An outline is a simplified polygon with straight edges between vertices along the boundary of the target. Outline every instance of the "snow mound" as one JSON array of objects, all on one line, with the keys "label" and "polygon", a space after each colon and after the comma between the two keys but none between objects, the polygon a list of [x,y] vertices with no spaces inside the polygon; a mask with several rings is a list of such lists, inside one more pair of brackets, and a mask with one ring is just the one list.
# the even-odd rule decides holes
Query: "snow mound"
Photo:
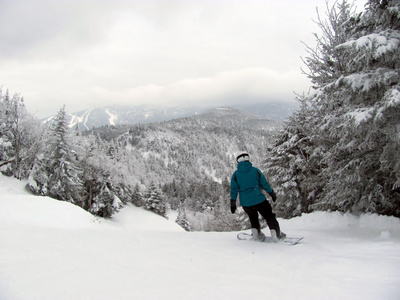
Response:
[{"label": "snow mound", "polygon": [[308,214],[304,214],[300,217],[298,217],[284,221],[285,226],[289,229],[295,230],[300,228],[307,231],[316,232],[320,231],[325,232],[329,232],[332,234],[344,235],[358,233],[359,236],[370,237],[395,237],[400,238],[400,219],[394,217],[384,216],[376,214],[363,214],[359,216],[356,216],[350,213],[332,212],[315,212]]},{"label": "snow mound", "polygon": [[4,196],[7,195],[19,195],[23,194],[24,195],[28,193],[24,190],[25,184],[26,186],[26,181],[19,181],[12,177],[8,177],[1,174],[0,175],[0,195]]},{"label": "snow mound", "polygon": [[109,220],[94,216],[80,207],[65,201],[60,201],[47,197],[35,196],[25,189],[26,182],[17,180],[0,175],[0,196],[1,207],[0,214],[0,219],[4,222],[54,228],[78,228],[95,227],[100,223],[105,223],[114,226],[122,227],[134,231],[140,230],[153,231],[185,231],[173,221],[175,220],[169,220],[153,213],[129,204],[123,208]]},{"label": "snow mound", "polygon": [[59,228],[77,228],[92,227],[99,219],[79,207],[70,203],[63,201],[58,201],[48,197],[34,196],[25,189],[26,182],[17,180],[0,175],[0,201],[1,203],[0,218],[2,222],[6,222],[23,225]]},{"label": "snow mound", "polygon": [[324,230],[328,228],[347,228],[351,227],[370,228],[378,228],[390,230],[400,230],[400,219],[394,217],[384,216],[376,214],[362,214],[359,216],[354,215],[350,213],[332,212],[328,212],[319,211],[308,214],[304,214],[300,217],[293,218],[287,221],[290,223],[301,223],[303,228],[311,229],[315,228],[315,224],[324,224]]}]

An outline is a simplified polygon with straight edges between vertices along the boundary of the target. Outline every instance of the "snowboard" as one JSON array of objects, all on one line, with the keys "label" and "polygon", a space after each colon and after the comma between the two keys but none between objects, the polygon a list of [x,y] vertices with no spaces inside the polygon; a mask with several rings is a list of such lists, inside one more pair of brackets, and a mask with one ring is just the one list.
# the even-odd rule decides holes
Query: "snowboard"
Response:
[{"label": "snowboard", "polygon": [[[266,238],[262,241],[259,242],[272,243],[279,243],[289,245],[295,245],[299,243],[303,238],[303,237],[298,238],[290,237],[285,237],[284,239],[280,240],[273,240],[271,236],[266,236]],[[252,240],[252,235],[244,232],[241,232],[237,234],[237,239],[242,240]]]}]

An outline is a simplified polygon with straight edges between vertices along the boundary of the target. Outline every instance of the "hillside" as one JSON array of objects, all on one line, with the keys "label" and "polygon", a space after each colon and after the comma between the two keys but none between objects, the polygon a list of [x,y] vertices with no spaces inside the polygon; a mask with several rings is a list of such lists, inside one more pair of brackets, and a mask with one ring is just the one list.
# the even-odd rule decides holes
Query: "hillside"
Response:
[{"label": "hillside", "polygon": [[[113,196],[108,196],[110,191],[125,203],[131,202],[138,206],[146,206],[150,209],[157,209],[162,216],[165,206],[176,210],[184,223],[189,223],[187,229],[198,231],[220,231],[244,228],[244,216],[233,217],[225,207],[229,198],[229,184],[231,176],[237,165],[235,158],[242,151],[249,152],[253,163],[260,165],[266,154],[266,149],[274,140],[273,136],[282,125],[278,122],[261,119],[241,110],[229,108],[220,108],[190,117],[172,120],[167,122],[135,125],[105,126],[84,132],[87,137],[102,148],[101,153],[91,154],[84,162],[96,166],[87,172],[102,186],[98,193],[103,193],[105,201],[109,203]],[[147,201],[151,193],[157,193],[157,207]],[[110,209],[98,213],[102,216],[109,215],[112,210],[111,204],[106,204]],[[93,186],[93,180],[86,185],[89,193],[98,187]],[[231,227],[233,219],[237,219],[236,226]],[[91,203],[85,203],[88,208]],[[102,187],[107,184],[107,189]]]},{"label": "hillside", "polygon": [[128,205],[111,219],[98,218],[69,203],[28,194],[23,187],[26,183],[0,175],[0,299],[9,300],[102,299],[162,299],[260,299],[333,299],[394,300],[398,299],[400,279],[400,226],[398,218],[371,215],[353,216],[349,214],[319,212],[288,220],[280,220],[282,227],[290,236],[305,236],[303,243],[295,246],[238,241],[235,232],[223,233],[185,232],[171,220],[167,220],[147,211]]},{"label": "hillside", "polygon": [[280,127],[281,123],[258,118],[241,110],[226,108],[220,108],[190,117],[177,119],[166,122],[128,126],[107,126],[95,129],[85,134],[94,133],[106,141],[128,150],[129,154],[129,163],[133,166],[138,178],[143,181],[148,182],[152,181],[163,184],[184,178],[189,181],[194,179],[216,181],[221,183],[223,179],[230,177],[232,170],[236,167],[235,156],[242,151],[246,151],[250,153],[255,164],[261,162],[265,154],[265,149],[273,140],[273,136]]}]

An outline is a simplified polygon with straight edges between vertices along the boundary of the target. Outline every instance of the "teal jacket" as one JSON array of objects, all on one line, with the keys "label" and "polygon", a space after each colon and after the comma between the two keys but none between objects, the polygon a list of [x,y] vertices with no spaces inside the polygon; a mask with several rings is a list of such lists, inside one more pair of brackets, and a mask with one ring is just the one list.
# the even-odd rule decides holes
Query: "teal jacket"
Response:
[{"label": "teal jacket", "polygon": [[245,207],[252,206],[260,203],[266,200],[266,196],[262,193],[262,189],[266,191],[267,193],[271,193],[273,190],[263,174],[258,168],[252,166],[252,162],[245,161],[238,163],[237,169],[233,174],[231,179],[230,190],[230,197],[232,200],[236,200],[239,193],[240,204]]}]

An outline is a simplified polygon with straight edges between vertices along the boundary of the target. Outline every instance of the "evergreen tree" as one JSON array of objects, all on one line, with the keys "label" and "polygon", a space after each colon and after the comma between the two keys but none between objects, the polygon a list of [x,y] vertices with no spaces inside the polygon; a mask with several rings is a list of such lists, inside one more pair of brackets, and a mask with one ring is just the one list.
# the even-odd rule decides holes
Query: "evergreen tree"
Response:
[{"label": "evergreen tree", "polygon": [[400,159],[399,155],[400,101],[399,73],[400,51],[400,5],[398,1],[384,1],[370,0],[364,13],[357,15],[351,12],[351,7],[345,0],[337,4],[329,10],[327,21],[318,20],[324,36],[317,38],[317,49],[308,48],[310,56],[304,61],[310,70],[307,74],[313,84],[313,92],[301,98],[302,108],[294,114],[278,139],[277,145],[272,151],[276,156],[275,160],[269,165],[271,173],[279,184],[287,200],[279,209],[287,216],[297,215],[315,209],[328,209],[359,212],[374,212],[400,216],[399,173]]},{"label": "evergreen tree", "polygon": [[1,87],[0,90],[0,169],[3,174],[17,178],[22,179],[27,177],[29,173],[40,143],[40,138],[41,132],[39,123],[28,113],[25,107],[23,98],[16,94],[10,99],[8,89],[3,97]]},{"label": "evergreen tree", "polygon": [[138,184],[137,183],[134,187],[131,201],[134,205],[138,207],[142,207],[143,205],[143,196],[141,192]]},{"label": "evergreen tree", "polygon": [[11,164],[15,159],[15,152],[12,141],[13,141],[13,135],[11,131],[11,123],[12,121],[10,117],[11,104],[8,89],[4,97],[0,88],[0,151],[0,169],[3,174],[10,176],[12,175],[12,168]]},{"label": "evergreen tree", "polygon": [[[351,38],[337,47],[337,51],[349,58],[346,62],[347,73],[323,89],[328,98],[341,99],[341,108],[326,115],[324,126],[335,124],[337,129],[334,135],[335,144],[331,148],[329,159],[329,170],[334,176],[330,176],[327,186],[326,193],[322,199],[320,205],[344,211],[351,210],[365,212],[374,212],[400,216],[400,196],[398,192],[400,173],[400,142],[398,138],[400,131],[400,4],[396,1],[384,1],[370,0],[366,10],[355,24]],[[334,197],[341,199],[333,201]]]},{"label": "evergreen tree", "polygon": [[145,199],[145,209],[153,212],[161,216],[166,217],[166,210],[165,201],[161,191],[160,190],[154,183],[151,183],[150,187],[148,189]]},{"label": "evergreen tree", "polygon": [[28,188],[35,193],[49,196],[59,200],[68,201],[74,203],[80,201],[82,186],[81,175],[81,171],[78,165],[78,158],[75,152],[71,147],[69,129],[67,125],[65,107],[59,111],[55,119],[52,127],[49,131],[47,142],[42,154],[37,157],[28,184]]},{"label": "evergreen tree", "polygon": [[92,134],[84,138],[80,136],[76,141],[79,145],[79,160],[81,161],[83,188],[82,191],[82,207],[96,215],[107,218],[120,209],[123,204],[131,200],[131,192],[128,184],[121,183],[118,179],[120,173],[114,170],[123,169],[115,157],[110,156],[110,143],[98,141],[100,140]]},{"label": "evergreen tree", "polygon": [[176,221],[176,223],[186,230],[187,231],[191,231],[191,228],[190,223],[187,219],[186,213],[186,209],[184,205],[184,203],[183,203],[179,206],[178,211],[178,215]]},{"label": "evergreen tree", "polygon": [[[311,206],[321,192],[323,180],[321,177],[321,172],[325,150],[322,145],[316,146],[315,136],[313,134],[314,127],[309,125],[315,122],[306,104],[302,102],[300,110],[294,113],[285,124],[285,128],[277,138],[275,146],[270,149],[269,158],[266,164],[266,171],[267,177],[272,179],[271,183],[280,200],[273,204],[274,207],[279,216],[288,218],[301,215],[303,212],[307,213],[311,211]],[[300,97],[299,101],[303,101]]]}]

